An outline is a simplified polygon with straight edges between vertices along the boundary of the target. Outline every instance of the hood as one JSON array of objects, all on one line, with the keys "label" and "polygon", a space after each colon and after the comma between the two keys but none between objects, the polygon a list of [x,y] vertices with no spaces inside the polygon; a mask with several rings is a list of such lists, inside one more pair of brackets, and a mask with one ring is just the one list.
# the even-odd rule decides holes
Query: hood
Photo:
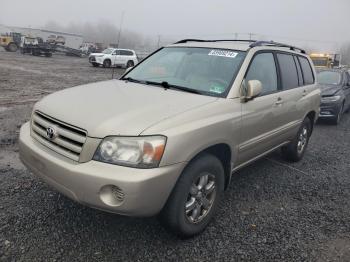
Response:
[{"label": "hood", "polygon": [[334,95],[341,90],[341,86],[333,85],[320,85],[321,91],[321,96],[332,96]]},{"label": "hood", "polygon": [[160,87],[128,82],[120,80],[110,80],[71,88],[51,94],[40,101],[36,104],[34,110],[38,110],[47,115],[74,126],[84,129],[88,132],[88,136],[100,138],[111,135],[137,136],[144,130],[153,125],[163,120],[187,111],[215,101],[217,98],[167,89]]},{"label": "hood", "polygon": [[104,53],[92,53],[88,56],[95,56],[106,55]]}]

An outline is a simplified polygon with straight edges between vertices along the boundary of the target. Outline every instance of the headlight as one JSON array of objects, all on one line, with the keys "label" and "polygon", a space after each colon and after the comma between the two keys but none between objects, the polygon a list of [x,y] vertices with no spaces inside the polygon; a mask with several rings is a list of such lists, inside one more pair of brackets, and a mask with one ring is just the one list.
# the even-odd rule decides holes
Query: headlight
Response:
[{"label": "headlight", "polygon": [[337,101],[342,97],[338,95],[335,96],[323,97],[321,99],[322,104],[323,103],[335,102]]},{"label": "headlight", "polygon": [[119,165],[126,166],[141,168],[151,168],[158,167],[164,152],[166,141],[166,137],[162,136],[145,136],[143,137],[106,137],[100,144],[94,155],[93,159],[97,161]]}]

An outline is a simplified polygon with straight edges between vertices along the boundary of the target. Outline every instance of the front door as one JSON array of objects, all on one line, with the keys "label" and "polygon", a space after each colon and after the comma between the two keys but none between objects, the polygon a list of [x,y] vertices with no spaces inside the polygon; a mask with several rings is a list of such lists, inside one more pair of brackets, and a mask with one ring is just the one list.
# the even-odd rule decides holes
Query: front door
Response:
[{"label": "front door", "polygon": [[239,156],[238,165],[248,161],[274,147],[278,145],[280,141],[278,134],[280,128],[284,123],[284,102],[279,94],[281,94],[278,81],[278,77],[274,54],[271,52],[262,52],[255,55],[249,67],[244,81],[246,83],[250,80],[259,80],[262,84],[262,91],[260,95],[252,100],[244,103],[242,103],[242,124],[241,139],[239,147]]}]

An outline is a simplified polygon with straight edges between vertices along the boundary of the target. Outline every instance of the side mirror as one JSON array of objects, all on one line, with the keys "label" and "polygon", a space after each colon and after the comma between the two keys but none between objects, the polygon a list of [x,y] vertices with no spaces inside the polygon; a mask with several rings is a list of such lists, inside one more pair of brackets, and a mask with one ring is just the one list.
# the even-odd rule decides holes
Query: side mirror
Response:
[{"label": "side mirror", "polygon": [[261,93],[262,89],[262,83],[258,80],[249,80],[246,85],[244,97],[244,99],[246,102],[253,99],[259,95]]},{"label": "side mirror", "polygon": [[128,67],[127,69],[126,67],[125,74],[129,72],[133,67]]}]

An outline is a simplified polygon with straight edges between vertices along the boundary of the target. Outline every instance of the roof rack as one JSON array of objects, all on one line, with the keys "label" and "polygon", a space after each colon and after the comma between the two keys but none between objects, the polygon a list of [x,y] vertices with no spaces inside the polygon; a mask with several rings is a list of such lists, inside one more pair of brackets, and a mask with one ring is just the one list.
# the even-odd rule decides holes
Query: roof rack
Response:
[{"label": "roof rack", "polygon": [[293,51],[299,50],[301,53],[305,54],[306,52],[304,49],[286,44],[276,42],[272,41],[260,41],[256,40],[240,39],[222,39],[214,40],[194,39],[184,39],[174,43],[177,44],[178,44],[190,42],[243,42],[252,43],[248,46],[251,47],[251,48],[259,46],[268,46],[283,47],[288,48]]},{"label": "roof rack", "polygon": [[299,50],[299,51],[304,54],[307,52],[304,49],[297,47],[286,44],[276,42],[272,41],[255,41],[254,43],[250,44],[250,46],[251,48],[259,46],[269,46],[284,47],[288,48],[293,51]]},{"label": "roof rack", "polygon": [[224,39],[212,40],[196,39],[184,39],[174,43],[177,44],[178,44],[190,42],[232,42],[248,42],[250,43],[257,42],[257,40],[238,39]]}]

